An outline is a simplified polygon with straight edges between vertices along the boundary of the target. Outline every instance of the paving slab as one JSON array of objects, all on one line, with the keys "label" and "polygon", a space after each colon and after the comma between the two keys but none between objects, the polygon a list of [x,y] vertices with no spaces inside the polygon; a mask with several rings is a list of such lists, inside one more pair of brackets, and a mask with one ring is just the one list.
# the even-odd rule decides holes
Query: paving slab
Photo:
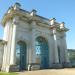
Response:
[{"label": "paving slab", "polygon": [[42,70],[32,71],[28,71],[20,72],[19,75],[75,75],[75,68],[67,68],[65,69],[48,69]]}]

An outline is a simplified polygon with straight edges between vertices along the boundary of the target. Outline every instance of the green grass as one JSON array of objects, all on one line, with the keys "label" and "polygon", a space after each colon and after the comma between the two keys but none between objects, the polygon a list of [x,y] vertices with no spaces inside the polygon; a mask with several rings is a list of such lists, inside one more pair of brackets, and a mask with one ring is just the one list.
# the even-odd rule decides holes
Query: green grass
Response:
[{"label": "green grass", "polygon": [[0,75],[18,75],[18,73],[13,73],[12,71],[12,73],[0,72]]}]

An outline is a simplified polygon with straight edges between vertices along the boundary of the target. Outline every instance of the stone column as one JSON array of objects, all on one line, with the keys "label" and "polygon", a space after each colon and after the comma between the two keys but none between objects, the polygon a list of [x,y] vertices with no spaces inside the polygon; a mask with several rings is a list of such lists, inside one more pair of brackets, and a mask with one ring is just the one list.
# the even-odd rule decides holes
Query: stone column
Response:
[{"label": "stone column", "polygon": [[69,59],[67,47],[66,40],[66,35],[63,39],[63,45],[64,49],[63,47],[65,53],[63,54],[65,54],[64,56],[65,58],[64,57],[64,62],[63,66],[66,67],[72,67],[72,66]]},{"label": "stone column", "polygon": [[32,63],[35,63],[36,54],[35,47],[35,28],[36,22],[34,21],[32,21],[32,34],[31,32],[32,36],[32,41],[31,39],[32,46],[31,44],[32,48],[31,47],[32,50],[32,55],[31,53],[32,57]]},{"label": "stone column", "polygon": [[57,43],[56,32],[56,28],[53,28],[53,32],[54,42],[54,49],[55,53],[54,54],[55,57],[53,58],[55,59],[54,62],[54,63],[58,64],[56,63],[59,63],[58,52]]},{"label": "stone column", "polygon": [[40,65],[35,64],[37,63],[36,60],[36,54],[35,41],[36,38],[35,37],[36,29],[35,31],[36,26],[36,22],[34,21],[33,20],[31,24],[32,25],[31,29],[32,29],[31,37],[32,35],[31,42],[31,58],[30,56],[31,60],[32,68],[31,70],[40,69]]},{"label": "stone column", "polygon": [[66,40],[66,34],[65,37],[63,39],[64,43],[63,43],[65,51],[65,61],[67,62],[71,62],[69,60],[67,47]]},{"label": "stone column", "polygon": [[54,58],[53,57],[54,61],[52,65],[52,68],[61,68],[62,66],[59,62],[58,52],[57,41],[56,29],[55,25],[52,30],[53,30],[53,35],[54,41],[53,39],[54,43],[54,56],[53,54]]},{"label": "stone column", "polygon": [[[31,20],[31,29],[30,27],[31,31],[31,52],[30,50],[31,54],[30,53],[31,57],[29,57],[29,62],[34,63],[35,63],[35,57],[36,59],[35,55],[36,57],[35,53],[36,55],[35,46],[35,30],[36,22],[34,21],[34,17],[32,16],[35,16],[37,12],[37,11],[33,9],[31,13],[30,12],[31,17],[33,17]],[[30,58],[31,58],[31,59],[30,60]]]},{"label": "stone column", "polygon": [[17,29],[16,31],[18,22],[18,17],[15,17],[13,20],[13,25],[12,36],[11,43],[11,47],[10,60],[10,67],[12,71],[14,69],[11,67],[16,65],[16,39],[17,33],[16,35]]},{"label": "stone column", "polygon": [[56,33],[57,25],[55,24],[55,20],[57,19],[54,18],[50,20],[50,30],[51,28],[53,32],[53,36],[54,40],[53,38],[54,44],[54,56],[53,54],[54,58],[53,56],[54,61],[52,67],[55,68],[61,67],[61,65],[59,63],[58,51],[57,42],[57,37]]},{"label": "stone column", "polygon": [[16,25],[14,23],[13,28],[13,32],[11,45],[11,52],[10,61],[10,65],[14,65],[15,63],[15,49],[16,45],[15,47],[16,43],[15,45],[16,41]]},{"label": "stone column", "polygon": [[7,61],[7,56],[6,58],[7,54],[7,45],[5,43],[4,48],[3,59],[1,71],[6,71]]},{"label": "stone column", "polygon": [[[12,25],[10,20],[9,23],[8,21],[6,25],[7,27],[3,30],[5,31],[4,34],[4,40],[8,42],[5,44],[4,43],[4,48],[3,61],[2,69],[0,70],[8,72],[9,71],[10,61],[10,51],[11,45],[11,41],[12,33],[11,35],[12,31]],[[7,34],[7,35],[6,36],[6,34]]]},{"label": "stone column", "polygon": [[33,28],[35,24],[34,23],[32,20],[30,28],[30,33],[31,37],[30,44],[29,43],[30,47],[28,52],[29,52],[28,56],[29,54],[28,59],[28,64],[32,64],[34,61],[34,56],[35,58],[34,53],[34,28]]}]

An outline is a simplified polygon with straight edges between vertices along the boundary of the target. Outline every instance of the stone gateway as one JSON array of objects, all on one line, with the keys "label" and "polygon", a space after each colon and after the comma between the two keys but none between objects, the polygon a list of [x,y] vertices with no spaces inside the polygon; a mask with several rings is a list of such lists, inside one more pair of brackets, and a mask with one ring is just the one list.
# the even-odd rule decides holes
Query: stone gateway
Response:
[{"label": "stone gateway", "polygon": [[67,53],[66,36],[66,32],[69,30],[65,27],[64,22],[60,23],[56,22],[56,20],[55,18],[51,19],[50,20],[44,17],[37,15],[37,11],[33,9],[31,12],[21,9],[21,5],[19,3],[15,3],[15,5],[9,8],[7,12],[4,16],[2,20],[2,24],[4,28],[4,35],[3,40],[0,40],[0,69],[3,71],[9,72],[10,71],[20,71],[29,69],[29,70],[46,69],[51,68],[55,68],[70,67],[70,64]]}]

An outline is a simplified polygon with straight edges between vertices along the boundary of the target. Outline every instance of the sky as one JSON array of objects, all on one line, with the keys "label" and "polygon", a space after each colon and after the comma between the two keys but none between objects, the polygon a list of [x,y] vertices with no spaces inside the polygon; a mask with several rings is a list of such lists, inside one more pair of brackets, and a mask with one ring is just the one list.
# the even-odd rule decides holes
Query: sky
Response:
[{"label": "sky", "polygon": [[[19,2],[21,4],[21,8],[26,10],[31,11],[32,9],[36,9],[37,10],[37,14],[41,16],[45,17],[49,19],[54,18],[56,18],[56,21],[60,23],[63,22],[65,22],[65,26],[70,29],[66,34],[67,34],[67,39],[66,37],[67,43],[67,48],[71,49],[75,49],[75,33],[74,35],[75,29],[75,0],[0,0],[0,23],[1,21],[3,16],[6,12],[10,6],[12,6],[17,2]],[[3,36],[3,28],[1,24],[0,25],[0,36],[1,40]]]}]

